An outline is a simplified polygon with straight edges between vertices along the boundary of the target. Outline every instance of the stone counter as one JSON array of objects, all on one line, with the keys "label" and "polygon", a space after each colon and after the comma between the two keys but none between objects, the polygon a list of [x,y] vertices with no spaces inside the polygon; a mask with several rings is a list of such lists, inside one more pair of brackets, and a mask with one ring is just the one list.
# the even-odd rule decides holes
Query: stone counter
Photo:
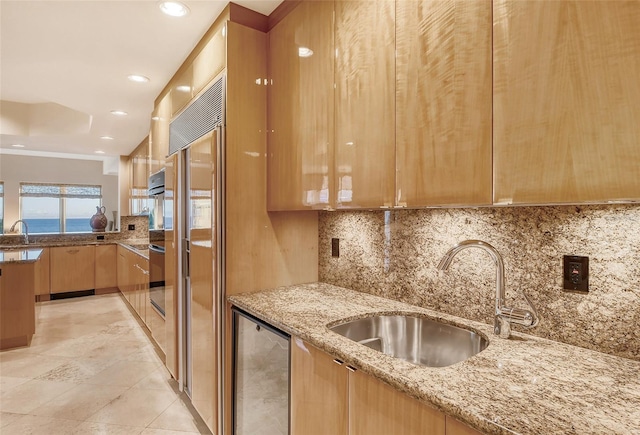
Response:
[{"label": "stone counter", "polygon": [[8,263],[27,263],[36,262],[39,258],[42,253],[42,249],[29,248],[31,249],[16,249],[6,250],[0,249],[0,266]]},{"label": "stone counter", "polygon": [[[230,302],[272,325],[304,340],[330,354],[423,402],[438,409],[487,434],[640,434],[640,362],[601,353],[524,334],[513,333],[511,339],[505,340],[493,335],[491,326],[399,302],[322,283],[312,283],[228,297]],[[436,368],[418,366],[386,355],[354,342],[327,329],[328,325],[373,314],[412,313],[475,330],[489,339],[490,343],[486,349],[468,360],[448,367]]]}]

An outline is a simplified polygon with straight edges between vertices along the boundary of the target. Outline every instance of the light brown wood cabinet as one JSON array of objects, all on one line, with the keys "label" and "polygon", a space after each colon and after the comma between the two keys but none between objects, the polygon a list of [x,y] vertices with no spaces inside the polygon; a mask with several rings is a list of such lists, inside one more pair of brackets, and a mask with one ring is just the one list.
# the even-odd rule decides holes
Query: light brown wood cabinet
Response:
[{"label": "light brown wood cabinet", "polygon": [[151,125],[151,130],[149,139],[150,143],[150,156],[149,161],[150,169],[150,173],[156,173],[165,167],[165,160],[169,151],[169,140],[171,112],[171,101],[170,94],[166,93],[161,99],[155,108],[152,114]]},{"label": "light brown wood cabinet", "polygon": [[334,199],[334,171],[332,158],[334,138],[334,97],[333,2],[314,1],[301,3],[269,32],[268,75],[270,84],[267,88],[268,124],[268,209],[273,211],[315,209],[333,207]]},{"label": "light brown wood cabinet", "polygon": [[118,288],[140,319],[148,326],[151,319],[150,309],[149,294],[149,260],[146,258],[122,246],[117,246],[117,253],[118,270],[117,277]]},{"label": "light brown wood cabinet", "polygon": [[193,65],[191,64],[180,73],[173,81],[170,92],[171,104],[171,117],[172,119],[184,109],[188,102],[189,103],[193,96]]},{"label": "light brown wood cabinet", "polygon": [[499,204],[600,202],[614,200],[640,199],[640,154],[638,148],[640,133],[640,19],[640,1],[519,1],[495,0],[493,4],[494,38],[494,202]]},{"label": "light brown wood cabinet", "polygon": [[223,71],[226,65],[226,23],[222,22],[198,54],[193,61],[192,68],[193,97],[197,95],[210,84],[210,83],[217,75]]},{"label": "light brown wood cabinet", "polygon": [[445,414],[431,408],[364,373],[346,366],[340,361],[319,350],[297,338],[292,337],[291,354],[291,431],[292,435],[305,434],[337,434],[364,435],[373,433],[432,434],[430,435],[445,434]]},{"label": "light brown wood cabinet", "polygon": [[35,303],[36,263],[31,262],[27,263],[0,264],[0,349],[5,349],[27,345],[35,331]]},{"label": "light brown wood cabinet", "polygon": [[130,207],[129,214],[134,215],[140,214],[148,204],[148,180],[150,173],[149,158],[150,154],[149,143],[149,137],[147,136],[129,156],[130,179],[131,179],[129,196],[129,200]]},{"label": "light brown wood cabinet", "polygon": [[332,357],[298,338],[291,337],[291,373],[290,382],[291,394],[290,407],[291,435],[322,435],[326,434],[343,435],[348,434],[348,414],[347,410],[348,380],[348,372],[344,367],[337,364]]},{"label": "light brown wood cabinet", "polygon": [[392,207],[395,202],[395,3],[386,0],[335,1],[335,49],[336,53],[335,74],[335,146],[336,208],[347,208]]},{"label": "light brown wood cabinet", "polygon": [[397,205],[415,207],[430,205],[486,205],[492,202],[492,63],[492,7],[490,1],[446,0],[396,1],[396,105]]},{"label": "light brown wood cabinet", "polygon": [[43,253],[41,254],[36,267],[36,272],[35,295],[46,295],[50,294],[50,248],[46,247],[41,248]]},{"label": "light brown wood cabinet", "polygon": [[95,289],[95,246],[90,245],[87,246],[54,247],[50,248],[50,276],[51,294],[56,293],[69,292]]},{"label": "light brown wood cabinet", "polygon": [[95,289],[103,289],[117,287],[117,247],[114,243],[109,245],[97,245],[95,248]]},{"label": "light brown wood cabinet", "polygon": [[482,433],[462,423],[448,415],[447,415],[445,420],[446,424],[446,435],[482,435]]}]

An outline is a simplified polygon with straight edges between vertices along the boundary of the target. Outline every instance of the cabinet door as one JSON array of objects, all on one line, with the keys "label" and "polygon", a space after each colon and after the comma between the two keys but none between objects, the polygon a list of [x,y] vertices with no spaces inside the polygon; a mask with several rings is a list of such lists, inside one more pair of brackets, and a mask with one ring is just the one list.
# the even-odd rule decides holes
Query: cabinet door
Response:
[{"label": "cabinet door", "polygon": [[420,435],[426,434],[437,435],[445,435],[445,415],[438,411],[429,407],[362,372],[358,371],[349,374],[349,435],[387,434]]},{"label": "cabinet door", "polygon": [[171,117],[174,118],[189,102],[193,95],[193,67],[191,63],[181,74],[173,79],[170,93],[171,97]]},{"label": "cabinet door", "polygon": [[446,418],[446,435],[481,435],[481,433],[470,427],[466,425],[447,415]]},{"label": "cabinet door", "polygon": [[492,200],[492,147],[491,142],[492,100],[491,49],[492,19],[491,0],[420,0],[416,1],[400,1],[396,2],[397,44],[396,75],[397,205],[413,207],[433,205],[457,205],[490,204]]},{"label": "cabinet door", "polygon": [[335,76],[336,88],[335,115],[336,123],[335,166],[337,181],[337,208],[360,208],[393,206],[395,202],[395,2],[384,0],[335,1],[335,45],[336,55]]},{"label": "cabinet door", "polygon": [[42,295],[50,293],[50,248],[44,247],[40,249],[42,249],[42,253],[38,261],[38,265],[37,269],[38,277],[36,285],[36,295]]},{"label": "cabinet door", "polygon": [[332,357],[297,338],[292,337],[291,344],[291,398],[290,402],[291,416],[291,435],[316,435],[333,434],[338,435],[347,433],[347,398],[348,372],[344,367],[335,363]]},{"label": "cabinet door", "polygon": [[117,249],[116,245],[99,245],[95,247],[95,288],[98,289],[117,287]]},{"label": "cabinet door", "polygon": [[151,122],[150,149],[150,172],[155,173],[164,168],[166,156],[168,155],[169,145],[170,120],[171,116],[171,100],[170,95],[168,92],[160,101],[153,111]]},{"label": "cabinet door", "polygon": [[640,155],[638,148],[640,129],[640,1],[520,1],[494,0],[494,202],[499,203],[571,203],[631,199],[640,199]]},{"label": "cabinet door", "polygon": [[268,209],[273,211],[286,210],[302,210],[312,208],[326,208],[334,201],[332,156],[334,128],[334,103],[333,2],[314,1],[301,3],[269,32],[268,78]]},{"label": "cabinet door", "polygon": [[149,137],[146,137],[138,146],[129,157],[129,167],[131,172],[130,177],[131,181],[130,198],[130,215],[139,215],[148,205],[148,180],[150,172],[149,167]]},{"label": "cabinet door", "polygon": [[143,322],[148,326],[147,311],[147,306],[150,304],[149,299],[149,260],[138,255],[139,277],[138,309],[138,314]]},{"label": "cabinet door", "polygon": [[73,246],[71,247],[56,247],[50,248],[51,258],[50,257],[51,293],[56,293],[95,289],[95,246]]},{"label": "cabinet door", "polygon": [[195,96],[209,84],[226,66],[226,23],[223,23],[219,29],[215,32],[193,61],[193,95]]}]

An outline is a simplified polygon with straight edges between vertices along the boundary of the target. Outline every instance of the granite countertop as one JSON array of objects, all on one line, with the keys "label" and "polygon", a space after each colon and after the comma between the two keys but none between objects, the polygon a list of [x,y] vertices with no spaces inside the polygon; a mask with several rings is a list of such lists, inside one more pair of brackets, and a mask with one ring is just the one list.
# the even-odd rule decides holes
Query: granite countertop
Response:
[{"label": "granite countertop", "polygon": [[14,250],[34,248],[55,247],[80,246],[91,245],[102,245],[117,244],[125,241],[118,240],[90,241],[72,241],[61,241],[43,242],[29,243],[28,245],[22,244],[14,244],[16,245],[8,244],[0,245],[0,250]]},{"label": "granite countertop", "polygon": [[[355,367],[487,434],[625,434],[640,435],[640,362],[514,332],[509,340],[493,336],[491,326],[391,300],[322,283],[313,283],[232,296],[230,302],[272,325],[300,338]],[[413,313],[476,330],[489,339],[490,343],[486,349],[466,361],[442,368],[421,367],[383,354],[328,330],[326,325],[369,315],[375,313]]]},{"label": "granite countertop", "polygon": [[122,241],[118,242],[118,244],[135,253],[149,260],[149,241],[132,240],[134,241]]},{"label": "granite countertop", "polygon": [[39,258],[42,253],[42,249],[18,249],[4,250],[0,249],[0,264],[15,263],[25,263],[36,262]]}]

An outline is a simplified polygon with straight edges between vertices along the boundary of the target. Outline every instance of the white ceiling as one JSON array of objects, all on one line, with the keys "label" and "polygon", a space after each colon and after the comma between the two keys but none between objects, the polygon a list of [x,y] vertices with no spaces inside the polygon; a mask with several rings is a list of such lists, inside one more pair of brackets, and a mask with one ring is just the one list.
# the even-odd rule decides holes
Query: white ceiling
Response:
[{"label": "white ceiling", "polygon": [[[0,100],[4,101],[0,109],[0,152],[49,153],[79,154],[99,158],[95,151],[102,150],[106,156],[128,155],[147,135],[154,100],[228,2],[205,0],[182,0],[191,10],[187,16],[179,18],[163,15],[156,0],[85,0],[63,1],[0,0]],[[269,16],[282,0],[238,1],[234,2]],[[151,78],[150,83],[135,83],[126,79],[129,74],[140,74]],[[128,116],[120,117],[111,114],[112,110],[128,111]],[[26,148],[16,149],[12,144],[23,144]],[[99,139],[104,135],[112,136],[114,140]]]}]

